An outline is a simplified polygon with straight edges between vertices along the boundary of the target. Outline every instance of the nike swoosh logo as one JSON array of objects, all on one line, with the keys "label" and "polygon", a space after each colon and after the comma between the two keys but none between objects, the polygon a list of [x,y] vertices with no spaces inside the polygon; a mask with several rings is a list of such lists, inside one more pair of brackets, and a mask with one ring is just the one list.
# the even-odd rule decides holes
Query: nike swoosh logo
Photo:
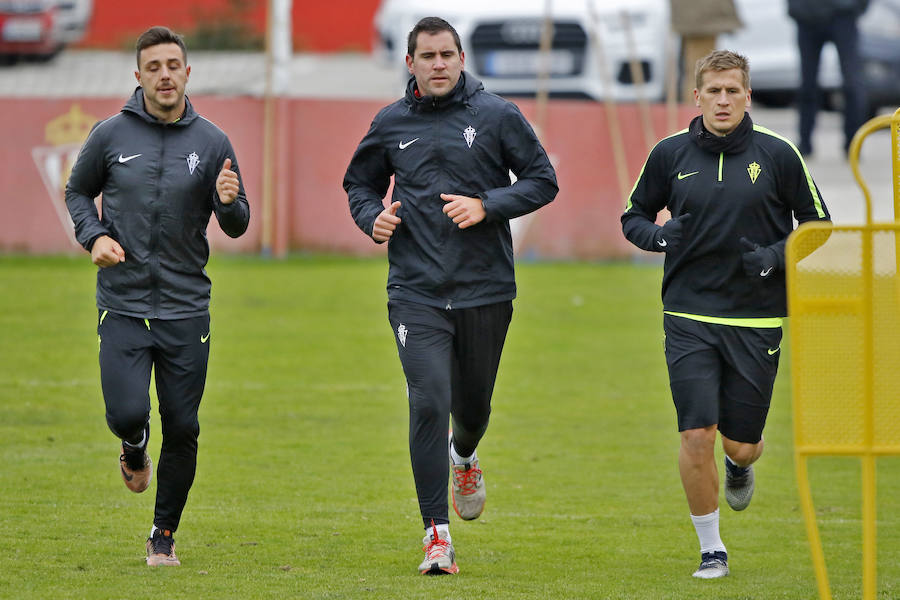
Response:
[{"label": "nike swoosh logo", "polygon": [[399,144],[399,149],[403,150],[420,139],[421,138],[416,138],[408,142],[402,142],[402,140]]},{"label": "nike swoosh logo", "polygon": [[765,277],[769,275],[773,269],[773,267],[770,267],[766,269],[761,271],[760,274],[761,277]]},{"label": "nike swoosh logo", "polygon": [[208,333],[204,336],[203,337],[202,335],[200,339],[201,343],[206,343],[208,340],[210,336],[210,333]]},{"label": "nike swoosh logo", "polygon": [[132,474],[130,475],[127,473],[122,465],[120,465],[121,473],[122,471],[122,476],[129,482],[133,480],[134,475]]},{"label": "nike swoosh logo", "polygon": [[666,247],[667,245],[667,241],[663,239],[664,240],[660,240],[657,242],[660,247]]},{"label": "nike swoosh logo", "polygon": [[120,153],[118,160],[119,163],[125,163],[129,161],[138,157],[142,156],[142,154],[137,154],[125,157]]},{"label": "nike swoosh logo", "polygon": [[780,351],[780,347],[773,349],[768,349],[767,351],[770,356],[775,354]]},{"label": "nike swoosh logo", "polygon": [[677,175],[678,180],[682,180],[688,177],[695,175],[699,173],[699,171],[694,171],[694,172],[683,174],[680,171]]}]

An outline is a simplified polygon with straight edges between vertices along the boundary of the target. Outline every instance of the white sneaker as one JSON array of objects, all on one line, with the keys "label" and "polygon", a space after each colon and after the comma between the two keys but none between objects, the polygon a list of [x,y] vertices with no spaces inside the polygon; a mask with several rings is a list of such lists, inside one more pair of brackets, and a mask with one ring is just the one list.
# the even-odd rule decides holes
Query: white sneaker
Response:
[{"label": "white sneaker", "polygon": [[727,553],[720,551],[701,553],[701,563],[697,571],[693,572],[693,577],[704,579],[709,579],[725,577],[729,574],[727,562]]},{"label": "white sneaker", "polygon": [[484,510],[486,499],[486,490],[482,472],[479,467],[478,454],[473,454],[471,462],[461,465],[454,463],[452,456],[452,430],[449,436],[450,447],[451,487],[452,503],[455,511],[462,520],[473,520],[478,518]]},{"label": "white sneaker", "polygon": [[426,535],[423,541],[425,557],[421,564],[418,567],[421,574],[426,575],[458,574],[459,569],[455,562],[455,551],[452,544],[446,539],[447,535],[440,535],[436,527],[432,522],[432,532]]}]

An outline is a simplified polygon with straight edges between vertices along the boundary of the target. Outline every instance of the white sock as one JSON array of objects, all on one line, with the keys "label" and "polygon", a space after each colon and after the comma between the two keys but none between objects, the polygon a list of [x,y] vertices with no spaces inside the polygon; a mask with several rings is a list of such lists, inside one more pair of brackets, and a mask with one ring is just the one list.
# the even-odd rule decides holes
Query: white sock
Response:
[{"label": "white sock", "polygon": [[123,445],[128,447],[132,449],[141,449],[145,447],[147,442],[147,430],[145,427],[142,431],[142,437],[141,441],[137,444],[132,444],[125,440],[121,440],[123,441]]},{"label": "white sock", "polygon": [[149,537],[151,537],[152,538],[154,534],[158,529],[158,527],[154,524],[151,529]]},{"label": "white sock", "polygon": [[726,552],[726,549],[720,537],[719,530],[719,511],[717,508],[715,511],[706,515],[699,516],[691,515],[691,519],[693,523],[700,543],[701,553],[705,553],[717,551]]},{"label": "white sock", "polygon": [[[446,540],[448,543],[452,543],[451,537],[449,531],[449,524],[437,524],[433,526],[437,528],[439,537]],[[425,528],[426,533],[430,538],[433,534],[433,527],[429,525],[429,526]]]},{"label": "white sock", "polygon": [[472,454],[471,456],[465,457],[460,456],[456,451],[454,446],[451,441],[450,448],[450,455],[451,459],[455,465],[463,465],[468,464],[474,461],[477,457],[477,451]]},{"label": "white sock", "polygon": [[728,464],[729,464],[737,469],[742,470],[746,470],[749,466],[750,465],[745,466],[741,466],[734,462],[730,457],[726,455],[725,458]]}]

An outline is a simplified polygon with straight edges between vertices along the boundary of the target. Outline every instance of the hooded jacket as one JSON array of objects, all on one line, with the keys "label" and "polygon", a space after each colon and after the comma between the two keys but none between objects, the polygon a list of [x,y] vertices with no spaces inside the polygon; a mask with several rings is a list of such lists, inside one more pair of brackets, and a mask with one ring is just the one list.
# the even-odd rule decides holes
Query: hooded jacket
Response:
[{"label": "hooded jacket", "polygon": [[[230,205],[221,204],[214,184],[226,158],[232,158],[232,170],[239,173],[238,162],[227,136],[215,124],[197,115],[186,96],[184,115],[174,123],[163,123],[145,111],[143,90],[138,88],[119,113],[96,124],[81,149],[66,186],[66,204],[73,221],[78,242],[89,252],[97,238],[105,234],[118,242],[125,251],[125,262],[97,270],[97,308],[137,318],[181,319],[203,315],[208,311],[211,283],[204,269],[210,255],[206,229],[213,211],[226,234],[237,238],[248,228],[249,208],[242,182],[238,196]],[[98,216],[94,198],[102,193],[102,217]]]},{"label": "hooded jacket", "polygon": [[[558,190],[554,169],[532,129],[514,104],[484,90],[480,81],[462,71],[456,87],[444,97],[417,96],[415,79],[410,77],[405,97],[379,111],[352,157],[343,181],[352,215],[359,228],[370,237],[393,176],[394,186],[391,200],[402,202],[397,215],[402,221],[388,242],[389,273],[387,286],[389,299],[410,301],[446,309],[471,307],[509,300],[515,297],[514,261],[509,219],[531,212],[552,201]],[[442,193],[481,198],[487,217],[475,226],[460,230],[443,211]],[[518,178],[510,184],[510,171]]]},{"label": "hooded jacket", "polygon": [[[743,120],[731,134],[721,137],[706,131],[700,115],[694,119],[689,128],[663,139],[652,149],[629,198],[621,219],[625,237],[641,249],[660,252],[654,241],[658,227],[654,221],[661,210],[666,207],[674,218],[690,213],[677,250],[666,254],[662,286],[664,311],[701,316],[727,318],[759,318],[782,317],[786,315],[786,288],[784,272],[786,239],[793,229],[794,217],[800,223],[817,220],[830,220],[828,211],[800,153],[792,143],[766,128],[754,124],[746,112]],[[772,249],[777,257],[776,272],[770,277],[750,277],[744,272],[742,255],[747,251],[740,242],[741,238]]]}]

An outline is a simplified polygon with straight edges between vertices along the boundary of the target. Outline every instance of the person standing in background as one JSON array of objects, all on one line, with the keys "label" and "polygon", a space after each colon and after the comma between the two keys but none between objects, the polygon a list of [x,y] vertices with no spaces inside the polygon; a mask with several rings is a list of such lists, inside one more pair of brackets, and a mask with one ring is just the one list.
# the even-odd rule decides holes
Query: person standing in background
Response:
[{"label": "person standing in background", "polygon": [[818,86],[818,74],[822,49],[826,42],[833,42],[838,52],[842,77],[843,103],[844,152],[846,152],[855,133],[866,117],[866,92],[860,68],[858,18],[867,9],[869,0],[788,0],[788,14],[797,22],[797,37],[801,66],[801,80],[798,92],[799,124],[799,149],[806,157],[813,153],[812,137],[821,96]]}]

